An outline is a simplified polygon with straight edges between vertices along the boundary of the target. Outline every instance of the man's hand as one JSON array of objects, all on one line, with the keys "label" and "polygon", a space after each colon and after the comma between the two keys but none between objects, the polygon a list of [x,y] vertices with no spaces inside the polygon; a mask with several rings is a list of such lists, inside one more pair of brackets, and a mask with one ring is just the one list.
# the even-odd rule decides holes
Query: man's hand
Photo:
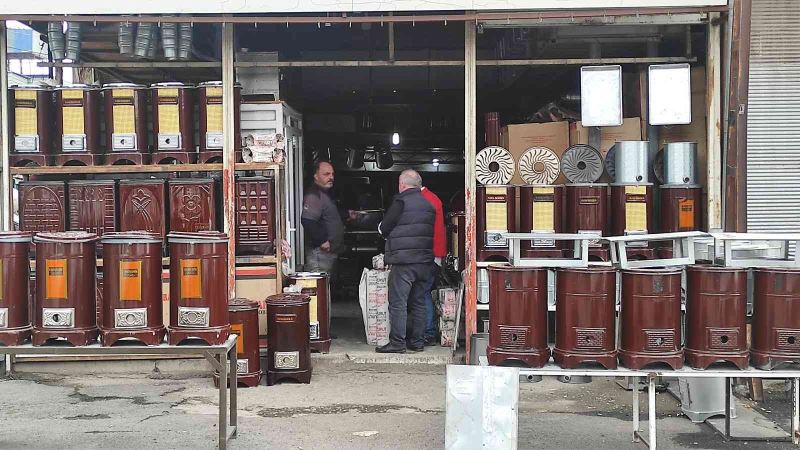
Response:
[{"label": "man's hand", "polygon": [[326,252],[330,252],[331,248],[330,240],[325,242],[320,245],[320,247],[321,249]]},{"label": "man's hand", "polygon": [[355,210],[347,210],[348,216],[348,218],[350,222],[354,221],[358,219],[360,215],[360,212]]}]

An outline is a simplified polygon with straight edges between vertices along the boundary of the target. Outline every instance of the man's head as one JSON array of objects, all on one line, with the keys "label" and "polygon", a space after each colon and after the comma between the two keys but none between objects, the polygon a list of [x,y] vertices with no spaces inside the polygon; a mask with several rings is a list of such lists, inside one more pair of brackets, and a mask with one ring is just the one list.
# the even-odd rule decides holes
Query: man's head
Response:
[{"label": "man's head", "polygon": [[413,188],[420,188],[422,185],[422,181],[421,177],[417,171],[410,169],[402,171],[399,177],[399,192],[402,192],[408,189]]},{"label": "man's head", "polygon": [[323,160],[315,161],[314,168],[314,174],[313,179],[315,184],[320,188],[326,190],[333,188],[334,176],[334,169],[330,162]]}]

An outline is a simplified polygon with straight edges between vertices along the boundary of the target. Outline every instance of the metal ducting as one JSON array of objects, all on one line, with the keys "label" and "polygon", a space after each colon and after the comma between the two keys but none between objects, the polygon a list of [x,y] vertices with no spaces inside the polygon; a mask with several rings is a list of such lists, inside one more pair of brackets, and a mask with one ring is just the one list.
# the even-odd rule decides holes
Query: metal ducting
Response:
[{"label": "metal ducting", "polygon": [[135,23],[130,23],[120,22],[118,30],[118,45],[120,53],[124,55],[133,56],[134,52],[134,43],[136,34],[137,26]]},{"label": "metal ducting", "polygon": [[649,145],[648,141],[619,141],[614,146],[614,179],[616,183],[645,183],[649,182],[649,166],[648,149]]},{"label": "metal ducting", "polygon": [[163,23],[161,29],[161,40],[165,58],[170,61],[176,61],[178,58],[178,23]]},{"label": "metal ducting", "polygon": [[63,26],[62,22],[59,21],[55,22],[48,22],[48,44],[54,61],[62,61],[65,57],[65,37],[63,31]]},{"label": "metal ducting", "polygon": [[193,30],[191,23],[180,23],[178,26],[178,60],[190,60],[192,53]]},{"label": "metal ducting", "polygon": [[692,142],[678,142],[666,144],[663,150],[663,183],[673,185],[694,185],[698,183],[696,174],[697,148],[697,144]]},{"label": "metal ducting", "polygon": [[800,44],[800,3],[796,0],[757,0],[752,3],[751,36],[751,50],[749,74],[749,91],[747,129],[747,232],[800,232],[800,146]]},{"label": "metal ducting", "polygon": [[79,61],[81,48],[82,30],[82,24],[79,22],[67,22],[66,45],[65,58],[74,61]]},{"label": "metal ducting", "polygon": [[394,164],[394,160],[391,149],[387,147],[384,147],[379,149],[376,147],[375,152],[376,164],[379,169],[387,169],[391,168]]},{"label": "metal ducting", "polygon": [[138,25],[135,42],[135,49],[134,53],[137,58],[147,58],[150,46],[150,42],[152,39],[152,28],[157,25],[153,23],[143,22]]},{"label": "metal ducting", "polygon": [[151,33],[150,40],[147,51],[147,59],[151,60],[155,59],[159,41],[159,27],[154,25],[151,29]]}]

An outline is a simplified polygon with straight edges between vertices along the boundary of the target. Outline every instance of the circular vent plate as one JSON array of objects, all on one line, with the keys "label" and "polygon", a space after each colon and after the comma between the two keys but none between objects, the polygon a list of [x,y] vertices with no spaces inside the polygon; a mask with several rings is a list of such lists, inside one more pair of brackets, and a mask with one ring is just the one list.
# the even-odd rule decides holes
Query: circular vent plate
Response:
[{"label": "circular vent plate", "polygon": [[606,171],[609,175],[612,181],[616,180],[615,179],[615,146],[612,146],[606,154],[605,159],[605,165]]},{"label": "circular vent plate", "polygon": [[560,163],[558,158],[554,152],[548,148],[544,147],[532,147],[525,152],[520,159],[518,164],[520,175],[526,184],[551,184],[558,178],[560,170]]},{"label": "circular vent plate", "polygon": [[665,176],[664,171],[664,150],[662,147],[656,154],[655,158],[653,162],[653,171],[656,178],[660,184],[664,183]]},{"label": "circular vent plate", "polygon": [[501,185],[508,184],[511,180],[514,174],[515,165],[514,159],[508,150],[502,147],[496,146],[490,146],[481,150],[476,156],[476,178],[478,182],[484,185]]},{"label": "circular vent plate", "polygon": [[594,183],[602,176],[603,170],[603,159],[601,154],[594,148],[588,145],[579,144],[569,147],[563,154],[561,160],[561,169],[566,178],[573,183]]}]

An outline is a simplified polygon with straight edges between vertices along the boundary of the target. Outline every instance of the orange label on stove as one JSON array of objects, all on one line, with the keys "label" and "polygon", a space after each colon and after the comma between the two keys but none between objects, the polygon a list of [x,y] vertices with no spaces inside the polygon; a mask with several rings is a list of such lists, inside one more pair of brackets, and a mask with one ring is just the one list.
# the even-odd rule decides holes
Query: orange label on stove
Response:
[{"label": "orange label on stove", "polygon": [[682,231],[691,231],[695,229],[697,225],[695,222],[695,207],[693,199],[678,199],[679,223],[679,229]]},{"label": "orange label on stove", "polygon": [[67,299],[67,259],[47,259],[45,262],[45,269],[46,299]]},{"label": "orange label on stove", "polygon": [[142,260],[135,261],[119,261],[119,296],[121,301],[142,301]]},{"label": "orange label on stove", "polygon": [[202,285],[201,278],[201,259],[182,259],[180,262],[180,277],[181,299],[192,299],[201,298]]},{"label": "orange label on stove", "polygon": [[239,335],[238,336],[236,345],[237,349],[237,355],[242,355],[244,352],[244,328],[243,324],[236,323],[238,324],[231,324],[231,333]]}]

